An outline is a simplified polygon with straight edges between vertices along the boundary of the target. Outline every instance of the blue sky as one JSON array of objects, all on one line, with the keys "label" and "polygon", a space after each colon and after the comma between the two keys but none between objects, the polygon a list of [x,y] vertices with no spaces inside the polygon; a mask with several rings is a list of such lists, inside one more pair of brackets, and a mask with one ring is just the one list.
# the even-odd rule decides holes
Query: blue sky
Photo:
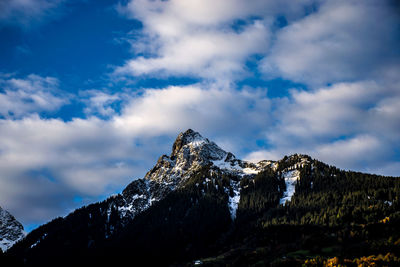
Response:
[{"label": "blue sky", "polygon": [[6,0],[0,2],[0,205],[14,214],[28,230],[57,216],[63,216],[75,208],[119,192],[132,180],[143,176],[162,154],[168,154],[178,133],[190,128],[213,140],[223,148],[246,160],[278,159],[291,153],[304,153],[341,168],[400,177],[400,30],[399,7],[396,1],[369,0],[357,1],[304,0],[298,1],[246,0],[128,0],[124,1],[98,0]]}]

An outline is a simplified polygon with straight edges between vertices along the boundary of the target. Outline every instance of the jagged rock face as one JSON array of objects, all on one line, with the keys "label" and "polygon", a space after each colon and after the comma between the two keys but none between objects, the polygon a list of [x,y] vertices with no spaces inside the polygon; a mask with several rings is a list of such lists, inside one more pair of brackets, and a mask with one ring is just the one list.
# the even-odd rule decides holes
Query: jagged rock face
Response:
[{"label": "jagged rock face", "polygon": [[203,137],[198,133],[190,129],[183,133],[180,133],[173,145],[172,152],[170,156],[165,155],[161,156],[155,166],[145,175],[144,179],[139,179],[134,181],[128,185],[122,194],[122,201],[120,198],[117,203],[112,203],[109,205],[114,205],[120,213],[121,218],[127,218],[132,219],[135,215],[151,206],[153,203],[162,199],[169,193],[182,185],[185,180],[193,173],[201,167],[209,164],[212,165],[213,161],[224,161],[225,159],[232,160],[236,158],[232,154],[225,152],[214,143]]},{"label": "jagged rock face", "polygon": [[160,157],[153,169],[146,174],[145,179],[174,186],[178,184],[183,180],[188,177],[202,166],[209,165],[220,170],[230,172],[240,176],[247,175],[252,175],[257,173],[274,162],[270,161],[263,161],[256,164],[237,159],[232,153],[225,151],[213,142],[206,138],[202,137],[199,133],[190,129],[183,133],[180,133],[175,142],[170,156],[164,155]]},{"label": "jagged rock face", "polygon": [[213,161],[220,160],[224,160],[228,154],[214,143],[203,137],[200,134],[190,129],[183,133],[180,133],[173,145],[171,156],[164,155],[160,157],[153,169],[146,174],[145,179],[158,182],[169,183],[172,185],[179,183],[182,177],[189,173],[194,171],[200,167],[209,164]]},{"label": "jagged rock face", "polygon": [[179,134],[173,146],[173,149],[170,157],[172,160],[177,157],[177,162],[186,163],[192,166],[192,163],[205,164],[212,160],[220,160],[226,157],[227,153],[219,147],[213,142],[210,141],[206,138],[202,137],[199,133],[190,129],[185,132]]},{"label": "jagged rock face", "polygon": [[13,244],[25,236],[25,233],[22,224],[15,219],[10,213],[0,207],[0,248],[4,251],[11,247]]}]

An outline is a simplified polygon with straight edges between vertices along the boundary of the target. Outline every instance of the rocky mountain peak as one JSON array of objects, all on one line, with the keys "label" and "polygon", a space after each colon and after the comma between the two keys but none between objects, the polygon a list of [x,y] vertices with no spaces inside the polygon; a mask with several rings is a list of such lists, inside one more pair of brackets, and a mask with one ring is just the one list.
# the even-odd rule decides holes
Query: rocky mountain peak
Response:
[{"label": "rocky mountain peak", "polygon": [[[244,176],[253,176],[263,169],[271,164],[271,162],[262,162],[255,164],[238,159],[231,153],[225,151],[208,139],[203,137],[199,133],[190,129],[179,134],[173,145],[171,155],[162,155],[158,160],[155,166],[145,175],[144,179],[135,180],[126,187],[122,194],[120,201],[116,204],[111,203],[108,209],[111,215],[111,206],[117,206],[122,220],[130,220],[138,213],[146,209],[156,202],[162,199],[168,194],[184,184],[195,173],[204,167],[211,173],[226,172],[237,178],[232,186],[238,194],[239,179]],[[230,198],[233,218],[237,205],[237,193],[235,198]]]},{"label": "rocky mountain peak", "polygon": [[23,228],[22,224],[15,219],[13,215],[12,215],[7,211],[3,209],[0,206],[0,248],[4,251],[11,247],[12,245],[25,236],[24,228]]},{"label": "rocky mountain peak", "polygon": [[213,142],[208,139],[203,137],[199,133],[190,129],[179,134],[174,143],[172,148],[172,152],[170,156],[164,155],[160,157],[154,168],[147,173],[145,177],[147,179],[155,181],[161,181],[174,184],[189,171],[194,170],[201,166],[207,165],[214,161],[224,161],[228,155],[232,158],[234,158],[233,154],[227,152],[222,149]]},{"label": "rocky mountain peak", "polygon": [[203,137],[200,133],[196,132],[189,128],[188,130],[179,134],[173,145],[172,150],[170,157],[173,160],[180,157],[185,156],[189,154],[196,154],[203,157],[197,159],[203,162],[210,160],[220,160],[228,154],[213,142],[208,139]]},{"label": "rocky mountain peak", "polygon": [[274,163],[271,161],[265,161],[257,163],[252,163],[238,159],[231,153],[225,151],[213,142],[191,129],[179,134],[173,145],[171,156],[162,155],[155,166],[146,174],[145,179],[149,181],[153,181],[168,186],[172,190],[193,173],[203,166],[209,166],[220,171],[229,173],[238,177],[249,176],[254,175]]},{"label": "rocky mountain peak", "polygon": [[200,144],[206,142],[206,138],[203,138],[199,133],[192,130],[193,129],[188,129],[188,130],[179,134],[174,143],[172,149],[171,157],[176,156],[182,148],[182,147],[191,143],[194,142],[197,144]]}]

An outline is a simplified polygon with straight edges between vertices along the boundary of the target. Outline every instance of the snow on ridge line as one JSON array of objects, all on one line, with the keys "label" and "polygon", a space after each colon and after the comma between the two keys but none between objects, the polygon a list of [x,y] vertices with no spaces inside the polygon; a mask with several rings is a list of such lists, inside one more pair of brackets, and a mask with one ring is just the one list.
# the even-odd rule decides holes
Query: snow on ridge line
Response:
[{"label": "snow on ridge line", "polygon": [[185,136],[186,140],[186,145],[191,145],[195,147],[197,147],[205,143],[209,143],[208,139],[205,138],[198,133],[197,132],[193,132],[192,134]]},{"label": "snow on ridge line", "polygon": [[[233,166],[232,167],[231,162],[228,162],[223,159],[219,160],[216,160],[212,161],[213,165],[221,169],[235,170],[239,171],[241,169],[240,166],[235,165]],[[240,168],[235,168],[235,167],[239,167]]]},{"label": "snow on ridge line", "polygon": [[259,172],[260,171],[250,168],[245,168],[241,171],[243,171],[243,173],[248,174],[258,174]]},{"label": "snow on ridge line", "polygon": [[197,137],[188,144],[192,145],[194,147],[198,147],[206,143],[206,140],[203,138],[197,138]]},{"label": "snow on ridge line", "polygon": [[211,162],[214,164],[214,165],[222,170],[234,171],[240,173],[240,175],[252,175],[257,174],[261,171],[259,170],[247,167],[246,168],[242,168],[239,164],[235,163],[233,166],[230,161],[226,161],[222,159],[223,160],[215,160]]}]

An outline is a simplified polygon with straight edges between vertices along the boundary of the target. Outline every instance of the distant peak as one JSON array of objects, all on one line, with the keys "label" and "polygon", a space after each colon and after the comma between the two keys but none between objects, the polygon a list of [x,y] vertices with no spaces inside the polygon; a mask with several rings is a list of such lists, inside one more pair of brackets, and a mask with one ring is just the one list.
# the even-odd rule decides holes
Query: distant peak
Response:
[{"label": "distant peak", "polygon": [[291,161],[302,162],[311,161],[312,159],[311,157],[305,154],[299,154],[295,153],[297,154],[293,154],[289,156],[286,156],[281,160],[286,161]]},{"label": "distant peak", "polygon": [[25,233],[22,224],[16,220],[14,216],[7,211],[3,209],[0,206],[0,250],[5,251],[12,246],[12,245],[25,236]]}]

